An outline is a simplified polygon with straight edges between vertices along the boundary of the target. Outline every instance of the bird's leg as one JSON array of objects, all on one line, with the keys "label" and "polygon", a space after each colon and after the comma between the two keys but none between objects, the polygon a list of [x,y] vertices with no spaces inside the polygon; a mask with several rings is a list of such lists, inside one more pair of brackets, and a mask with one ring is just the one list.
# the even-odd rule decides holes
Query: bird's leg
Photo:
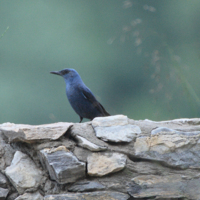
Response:
[{"label": "bird's leg", "polygon": [[83,117],[79,116],[80,118],[80,122],[78,123],[81,123],[83,119]]}]

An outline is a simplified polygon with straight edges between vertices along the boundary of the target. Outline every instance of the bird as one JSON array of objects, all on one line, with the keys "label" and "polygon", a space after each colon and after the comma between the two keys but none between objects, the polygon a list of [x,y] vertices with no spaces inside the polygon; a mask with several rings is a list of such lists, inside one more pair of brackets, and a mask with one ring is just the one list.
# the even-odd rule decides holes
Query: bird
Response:
[{"label": "bird", "polygon": [[49,73],[54,74],[55,74],[63,77],[65,81],[66,85],[66,94],[70,104],[76,113],[79,115],[80,119],[79,123],[81,123],[84,117],[85,118],[92,120],[96,117],[110,116],[110,115],[105,109],[97,100],[91,90],[85,85],[77,71],[74,69],[67,68],[59,71],[52,71]]}]

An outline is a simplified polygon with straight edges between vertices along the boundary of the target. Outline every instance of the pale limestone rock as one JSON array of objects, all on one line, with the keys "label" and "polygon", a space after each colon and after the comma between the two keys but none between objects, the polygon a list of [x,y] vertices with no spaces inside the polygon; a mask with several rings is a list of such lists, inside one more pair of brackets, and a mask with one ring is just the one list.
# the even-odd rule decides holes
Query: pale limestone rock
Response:
[{"label": "pale limestone rock", "polygon": [[139,127],[134,125],[128,124],[129,125],[120,126],[102,127],[95,127],[96,136],[104,141],[113,142],[131,142],[137,135],[141,133],[141,131]]},{"label": "pale limestone rock", "polygon": [[126,157],[124,154],[116,153],[92,153],[87,159],[88,167],[87,165],[88,175],[93,176],[103,176],[112,173],[117,172],[121,170],[125,167],[126,163]]},{"label": "pale limestone rock", "polygon": [[128,117],[123,115],[117,115],[116,116],[102,117],[98,117],[96,118],[92,121],[92,125],[95,131],[97,137],[103,140],[103,141],[116,142],[131,142],[137,135],[141,133],[141,130],[139,126],[129,124]]},{"label": "pale limestone rock", "polygon": [[107,147],[101,146],[99,146],[91,142],[83,137],[79,136],[80,135],[75,135],[74,138],[78,141],[78,145],[91,151],[104,151],[108,148]]},{"label": "pale limestone rock", "polygon": [[43,200],[43,196],[38,192],[34,192],[36,193],[25,193],[22,195],[21,195],[14,200]]},{"label": "pale limestone rock", "polygon": [[85,164],[84,162],[80,162],[70,151],[63,146],[58,146],[60,147],[50,149],[48,148],[44,149],[40,151],[40,158],[41,162],[45,168],[49,171],[49,174],[52,180],[56,180],[59,184],[71,183],[76,181],[77,179],[85,177]]},{"label": "pale limestone rock", "polygon": [[128,123],[128,117],[123,115],[115,115],[115,116],[99,117],[94,118],[92,121],[92,126],[95,127],[101,127],[116,126],[120,126],[127,125]]},{"label": "pale limestone rock", "polygon": [[6,200],[7,194],[8,196],[9,190],[8,189],[0,188],[0,200]]},{"label": "pale limestone rock", "polygon": [[51,140],[55,140],[61,137],[73,124],[74,123],[70,123],[60,122],[58,123],[49,124],[39,125],[27,125],[23,124],[5,123],[1,125],[0,124],[0,129],[9,140],[9,142],[18,141],[23,141],[29,143],[31,143],[39,140],[46,139]]},{"label": "pale limestone rock", "polygon": [[9,179],[18,192],[20,194],[21,194],[27,189],[33,190],[33,191],[37,189],[37,187],[42,183],[40,183],[42,179],[42,171],[36,167],[33,161],[25,154],[17,150],[12,161],[11,166],[7,167],[5,171],[6,174]]},{"label": "pale limestone rock", "polygon": [[44,200],[80,200],[95,200],[93,199],[100,200],[125,200],[129,199],[130,196],[126,194],[118,192],[110,191],[98,191],[98,192],[80,193],[70,193],[66,194],[52,195],[48,195],[44,197]]}]

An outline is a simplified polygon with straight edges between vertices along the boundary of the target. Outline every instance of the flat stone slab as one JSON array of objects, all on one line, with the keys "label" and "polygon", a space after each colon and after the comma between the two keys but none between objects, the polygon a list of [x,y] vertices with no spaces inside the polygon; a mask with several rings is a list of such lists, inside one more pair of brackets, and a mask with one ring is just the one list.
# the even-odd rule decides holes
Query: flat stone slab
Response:
[{"label": "flat stone slab", "polygon": [[103,141],[114,142],[131,142],[135,137],[141,133],[141,131],[140,127],[135,125],[129,124],[128,117],[123,115],[118,115],[114,116],[104,117],[98,117],[96,118],[92,121],[92,125],[95,131],[97,137],[103,140]]},{"label": "flat stone slab", "polygon": [[132,197],[137,198],[148,198],[153,197],[156,199],[171,199],[178,198],[195,199],[200,199],[200,192],[199,190],[200,178],[192,179],[176,174],[178,175],[157,176],[159,175],[144,175],[136,177],[132,179],[132,184],[129,184],[129,187],[128,192]]},{"label": "flat stone slab", "polygon": [[43,196],[38,192],[34,192],[36,193],[25,193],[22,195],[18,196],[15,200],[43,200]]},{"label": "flat stone slab", "polygon": [[134,144],[135,155],[139,157],[145,158],[153,160],[163,161],[169,165],[176,166],[183,168],[186,168],[190,167],[195,168],[200,168],[200,147],[199,149],[200,143],[200,131],[175,130],[164,127],[158,127],[160,128],[153,129],[150,136],[145,136],[137,138]]},{"label": "flat stone slab", "polygon": [[115,115],[113,116],[101,117],[97,117],[92,120],[92,126],[95,127],[103,127],[116,126],[120,126],[127,125],[128,123],[128,117],[124,115]]},{"label": "flat stone slab", "polygon": [[88,156],[87,160],[88,166],[87,165],[88,175],[93,176],[101,176],[99,177],[112,173],[117,172],[123,169],[126,165],[126,159],[127,159],[126,155],[118,153],[92,153],[92,154]]},{"label": "flat stone slab", "polygon": [[107,147],[101,146],[99,146],[91,142],[83,137],[79,136],[80,135],[75,135],[74,138],[78,141],[78,145],[91,151],[96,152],[100,151],[104,151],[108,148]]},{"label": "flat stone slab", "polygon": [[71,183],[76,181],[77,179],[86,177],[85,176],[85,172],[86,164],[83,162],[81,162],[64,146],[58,146],[60,147],[50,149],[46,148],[40,151],[40,158],[41,162],[45,168],[49,171],[49,174],[52,180],[54,180],[60,184]]},{"label": "flat stone slab", "polygon": [[26,189],[34,190],[38,189],[37,188],[41,183],[40,184],[42,177],[42,171],[36,167],[36,166],[32,160],[25,154],[19,151],[15,151],[17,152],[14,155],[14,157],[10,166],[6,168],[5,172],[7,177],[8,177],[11,182],[18,192],[19,194],[23,194]]},{"label": "flat stone slab", "polygon": [[49,124],[39,125],[27,125],[23,124],[5,123],[0,125],[0,129],[9,140],[9,142],[20,141],[31,143],[40,140],[47,140],[45,139],[52,140],[56,140],[62,136],[73,124],[74,123],[70,123],[60,122],[58,123]]},{"label": "flat stone slab", "polygon": [[101,190],[105,189],[105,186],[100,183],[96,181],[90,181],[84,180],[86,181],[80,181],[74,184],[69,188],[68,187],[68,191],[73,192],[89,192],[94,191]]},{"label": "flat stone slab", "polygon": [[44,200],[80,200],[95,200],[93,199],[100,200],[127,200],[130,196],[127,194],[122,193],[118,192],[108,191],[102,192],[104,191],[99,191],[99,192],[81,193],[69,194],[71,193],[66,194],[54,195],[48,195],[44,197]]}]

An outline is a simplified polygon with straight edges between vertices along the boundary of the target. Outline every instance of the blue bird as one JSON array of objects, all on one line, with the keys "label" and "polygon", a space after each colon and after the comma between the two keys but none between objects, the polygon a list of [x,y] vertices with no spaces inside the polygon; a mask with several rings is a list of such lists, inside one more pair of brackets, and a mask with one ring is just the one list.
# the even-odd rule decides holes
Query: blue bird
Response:
[{"label": "blue bird", "polygon": [[75,112],[79,115],[80,119],[80,124],[84,117],[85,118],[92,120],[96,117],[107,116],[111,116],[97,100],[89,88],[85,85],[77,71],[73,69],[64,69],[60,71],[53,71],[49,73],[59,75],[64,78],[66,85],[66,94],[69,101],[71,105]]}]

